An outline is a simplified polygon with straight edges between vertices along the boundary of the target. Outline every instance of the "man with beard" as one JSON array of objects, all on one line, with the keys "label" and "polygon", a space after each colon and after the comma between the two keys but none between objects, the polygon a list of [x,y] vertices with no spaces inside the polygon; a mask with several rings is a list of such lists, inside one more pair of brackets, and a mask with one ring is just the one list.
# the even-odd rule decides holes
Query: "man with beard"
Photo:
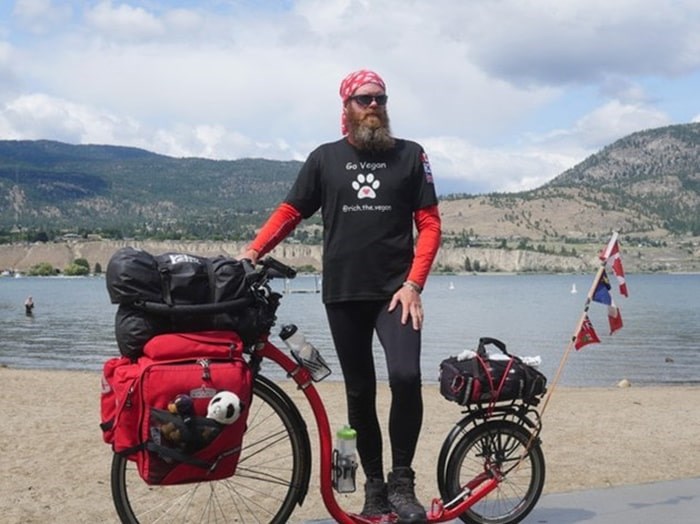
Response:
[{"label": "man with beard", "polygon": [[[358,433],[358,452],[366,479],[363,517],[377,517],[395,511],[401,522],[426,522],[426,512],[415,496],[415,476],[411,467],[422,423],[423,410],[420,367],[421,333],[423,314],[420,295],[440,243],[441,227],[432,175],[427,156],[418,143],[392,137],[386,106],[388,98],[384,81],[373,71],[361,70],[347,76],[341,83],[343,139],[320,146],[310,154],[285,200],[273,213],[241,257],[255,261],[273,248],[294,229],[299,222],[321,209],[324,232],[323,270],[323,300],[345,382],[349,423]],[[383,463],[382,436],[376,409],[376,378],[371,339],[375,330],[385,353],[392,398],[389,419],[392,468],[385,483]],[[419,232],[414,247],[413,224]]]}]

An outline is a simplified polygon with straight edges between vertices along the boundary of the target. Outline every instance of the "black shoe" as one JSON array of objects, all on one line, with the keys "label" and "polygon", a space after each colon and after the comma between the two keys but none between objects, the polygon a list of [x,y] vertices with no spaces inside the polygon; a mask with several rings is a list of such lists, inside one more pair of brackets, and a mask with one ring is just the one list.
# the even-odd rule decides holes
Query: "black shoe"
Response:
[{"label": "black shoe", "polygon": [[366,517],[379,517],[391,513],[391,507],[388,500],[387,491],[387,486],[383,479],[367,479],[365,486],[365,500],[363,508],[361,512],[361,516]]},{"label": "black shoe", "polygon": [[422,523],[427,523],[426,511],[417,499],[415,493],[415,475],[412,468],[405,468],[396,468],[389,473],[388,490],[388,498],[392,508],[399,518],[398,522],[407,524]]}]

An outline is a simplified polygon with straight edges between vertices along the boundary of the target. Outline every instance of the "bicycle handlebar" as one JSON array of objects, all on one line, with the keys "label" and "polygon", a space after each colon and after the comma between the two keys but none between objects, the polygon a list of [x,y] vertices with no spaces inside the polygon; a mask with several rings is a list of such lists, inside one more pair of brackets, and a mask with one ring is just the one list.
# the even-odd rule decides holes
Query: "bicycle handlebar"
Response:
[{"label": "bicycle handlebar", "polygon": [[284,264],[276,259],[269,256],[259,262],[260,264],[271,278],[285,278],[292,279],[296,277],[297,271],[293,268]]}]

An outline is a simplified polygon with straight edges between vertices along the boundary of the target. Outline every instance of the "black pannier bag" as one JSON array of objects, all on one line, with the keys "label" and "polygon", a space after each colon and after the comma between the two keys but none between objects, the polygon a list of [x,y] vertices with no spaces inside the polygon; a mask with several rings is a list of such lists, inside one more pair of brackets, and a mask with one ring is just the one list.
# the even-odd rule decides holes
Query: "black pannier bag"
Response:
[{"label": "black pannier bag", "polygon": [[114,253],[108,264],[106,274],[106,283],[111,302],[117,304],[133,304],[139,302],[153,302],[171,305],[190,305],[231,301],[245,296],[246,291],[245,271],[241,262],[235,259],[221,256],[210,258],[180,253],[167,253],[155,256],[145,251],[131,247],[125,247]]},{"label": "black pannier bag", "polygon": [[[191,306],[231,302],[248,296],[249,292],[245,278],[245,270],[241,262],[235,259],[221,256],[210,258],[181,253],[168,253],[156,255],[131,247],[125,247],[114,253],[108,264],[106,272],[106,283],[111,302],[119,305],[115,318],[115,334],[120,353],[131,358],[137,358],[141,355],[144,344],[152,337],[163,333],[217,330],[234,330],[239,332],[244,340],[254,337],[274,321],[274,313],[260,311],[260,306],[216,313],[200,314],[177,314],[178,306]],[[156,313],[151,309],[144,307],[144,303],[164,304],[173,307]]]},{"label": "black pannier bag", "polygon": [[[539,371],[519,358],[508,353],[504,343],[494,338],[483,337],[479,341],[478,349],[468,358],[449,357],[441,362],[439,381],[441,394],[447,399],[462,405],[502,402],[520,399],[528,403],[537,403],[539,399],[546,391],[546,377]],[[499,348],[500,353],[490,354],[486,348],[489,344]]]}]

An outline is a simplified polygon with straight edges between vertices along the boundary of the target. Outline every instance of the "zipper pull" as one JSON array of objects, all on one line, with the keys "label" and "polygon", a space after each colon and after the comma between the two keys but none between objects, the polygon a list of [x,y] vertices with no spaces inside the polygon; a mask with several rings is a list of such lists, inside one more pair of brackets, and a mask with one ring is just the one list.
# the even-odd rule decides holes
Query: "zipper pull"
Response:
[{"label": "zipper pull", "polygon": [[125,408],[131,408],[132,406],[132,394],[134,390],[135,389],[131,386],[127,392],[126,398],[124,404]]},{"label": "zipper pull", "polygon": [[211,377],[211,375],[209,367],[210,361],[207,359],[200,359],[196,362],[203,368],[202,376],[202,380],[209,381]]}]

